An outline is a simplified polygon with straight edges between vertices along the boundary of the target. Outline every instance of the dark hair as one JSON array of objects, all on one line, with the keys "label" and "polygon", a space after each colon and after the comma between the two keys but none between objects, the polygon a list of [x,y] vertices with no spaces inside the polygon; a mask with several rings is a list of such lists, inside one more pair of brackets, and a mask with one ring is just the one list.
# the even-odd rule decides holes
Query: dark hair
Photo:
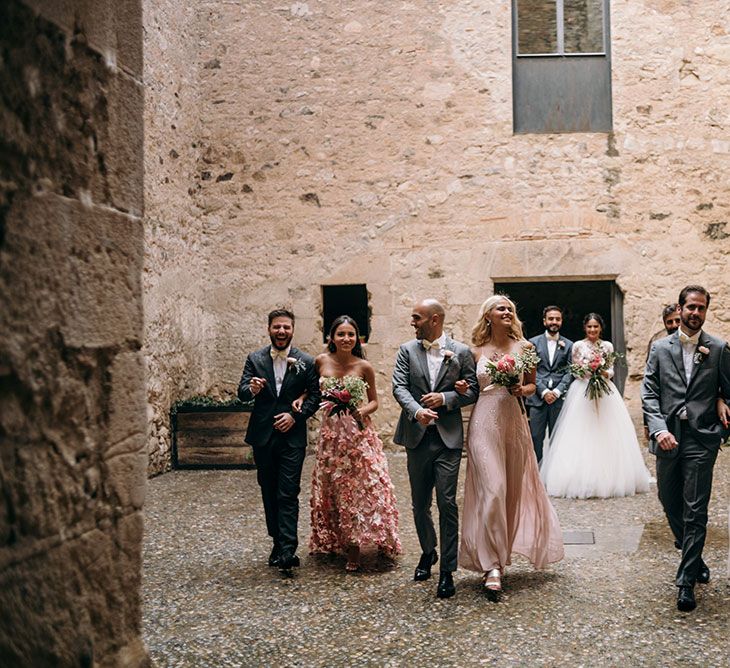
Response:
[{"label": "dark hair", "polygon": [[354,328],[356,337],[356,343],[352,350],[352,354],[357,357],[364,359],[364,354],[361,346],[359,329],[355,319],[348,315],[342,315],[335,318],[329,332],[327,348],[329,352],[334,353],[337,349],[334,343],[334,336],[337,329],[343,324],[349,324]]},{"label": "dark hair", "polygon": [[546,317],[548,312],[552,311],[556,311],[560,312],[561,316],[563,315],[563,310],[560,306],[554,305],[547,305],[543,310],[543,320]]},{"label": "dark hair", "polygon": [[681,308],[685,303],[687,298],[690,293],[696,293],[704,295],[706,298],[706,304],[708,308],[709,306],[711,297],[709,292],[703,287],[698,285],[688,285],[682,289],[679,295],[678,302]]},{"label": "dark hair", "polygon": [[279,308],[271,311],[268,315],[268,326],[270,327],[274,319],[278,317],[284,317],[289,318],[292,322],[293,325],[295,321],[295,316],[290,310],[283,308]]},{"label": "dark hair", "polygon": [[605,329],[605,324],[603,319],[600,314],[592,312],[586,315],[583,320],[583,324],[584,330],[587,323],[591,320],[596,320],[601,328],[601,333],[603,333]]},{"label": "dark hair", "polygon": [[677,312],[679,306],[676,302],[668,305],[663,308],[662,313],[662,320],[666,320],[670,315]]}]

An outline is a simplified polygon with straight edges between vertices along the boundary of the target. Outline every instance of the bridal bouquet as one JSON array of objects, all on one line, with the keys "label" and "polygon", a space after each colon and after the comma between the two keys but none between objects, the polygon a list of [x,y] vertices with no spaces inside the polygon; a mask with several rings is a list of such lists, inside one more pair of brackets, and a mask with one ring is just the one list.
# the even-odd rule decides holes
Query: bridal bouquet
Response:
[{"label": "bridal bouquet", "polygon": [[604,372],[611,368],[616,360],[622,357],[621,353],[603,351],[600,347],[595,347],[588,355],[581,358],[569,365],[570,373],[575,377],[588,380],[585,396],[595,401],[613,391]]},{"label": "bridal bouquet", "polygon": [[[503,386],[509,388],[521,382],[523,373],[528,373],[537,367],[540,359],[533,347],[526,347],[518,354],[508,353],[501,356],[496,353],[486,361],[486,367],[493,383],[482,391],[486,391],[495,385]],[[521,397],[516,397],[523,415],[525,411]]]},{"label": "bridal bouquet", "polygon": [[[322,400],[319,407],[323,409],[330,415],[337,415],[343,413],[352,415],[352,411],[360,405],[367,397],[368,382],[357,376],[348,375],[341,378],[331,377],[324,377],[321,384],[322,394]],[[363,430],[364,426],[360,420],[356,419],[359,428]]]}]

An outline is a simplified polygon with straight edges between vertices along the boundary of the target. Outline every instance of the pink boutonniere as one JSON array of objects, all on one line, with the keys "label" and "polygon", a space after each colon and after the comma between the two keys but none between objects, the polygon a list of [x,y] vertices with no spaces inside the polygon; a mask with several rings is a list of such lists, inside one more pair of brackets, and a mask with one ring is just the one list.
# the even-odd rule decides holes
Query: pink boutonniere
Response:
[{"label": "pink boutonniere", "polygon": [[565,341],[561,339],[558,342],[558,347],[562,349],[566,348],[565,347]]},{"label": "pink boutonniere", "polygon": [[443,355],[444,361],[445,363],[449,363],[455,355],[454,351],[446,349],[443,350]]},{"label": "pink boutonniere", "polygon": [[694,355],[694,364],[699,364],[708,356],[710,352],[708,348],[704,346],[698,346],[697,350]]},{"label": "pink boutonniere", "polygon": [[296,375],[305,369],[305,364],[304,360],[293,357],[287,357],[286,360],[288,368],[293,370]]}]

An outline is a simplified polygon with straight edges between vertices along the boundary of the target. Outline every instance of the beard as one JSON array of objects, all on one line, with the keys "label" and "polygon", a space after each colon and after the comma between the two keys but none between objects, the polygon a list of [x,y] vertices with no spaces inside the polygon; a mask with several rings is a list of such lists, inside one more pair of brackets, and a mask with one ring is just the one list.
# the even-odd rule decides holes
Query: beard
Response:
[{"label": "beard", "polygon": [[285,338],[278,338],[275,336],[270,336],[271,343],[274,348],[278,350],[285,350],[291,343],[293,336],[288,336]]},{"label": "beard", "polygon": [[561,326],[556,324],[551,324],[546,326],[546,330],[550,333],[554,335],[560,331]]}]

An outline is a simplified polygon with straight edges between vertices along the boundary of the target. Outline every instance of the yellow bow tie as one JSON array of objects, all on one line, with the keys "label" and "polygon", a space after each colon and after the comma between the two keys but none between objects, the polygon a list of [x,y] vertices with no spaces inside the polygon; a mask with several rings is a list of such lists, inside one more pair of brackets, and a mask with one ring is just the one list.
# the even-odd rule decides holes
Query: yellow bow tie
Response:
[{"label": "yellow bow tie", "polygon": [[679,334],[679,339],[682,344],[698,345],[699,341],[700,332],[697,332],[694,336],[689,336],[680,329]]},{"label": "yellow bow tie", "polygon": [[270,350],[270,353],[272,360],[276,360],[278,358],[283,360],[287,360],[287,350],[278,350],[272,347]]},{"label": "yellow bow tie", "polygon": [[424,350],[429,351],[427,350],[433,349],[437,350],[441,347],[439,342],[437,341],[431,342],[427,340],[422,340],[421,342],[424,349]]}]

